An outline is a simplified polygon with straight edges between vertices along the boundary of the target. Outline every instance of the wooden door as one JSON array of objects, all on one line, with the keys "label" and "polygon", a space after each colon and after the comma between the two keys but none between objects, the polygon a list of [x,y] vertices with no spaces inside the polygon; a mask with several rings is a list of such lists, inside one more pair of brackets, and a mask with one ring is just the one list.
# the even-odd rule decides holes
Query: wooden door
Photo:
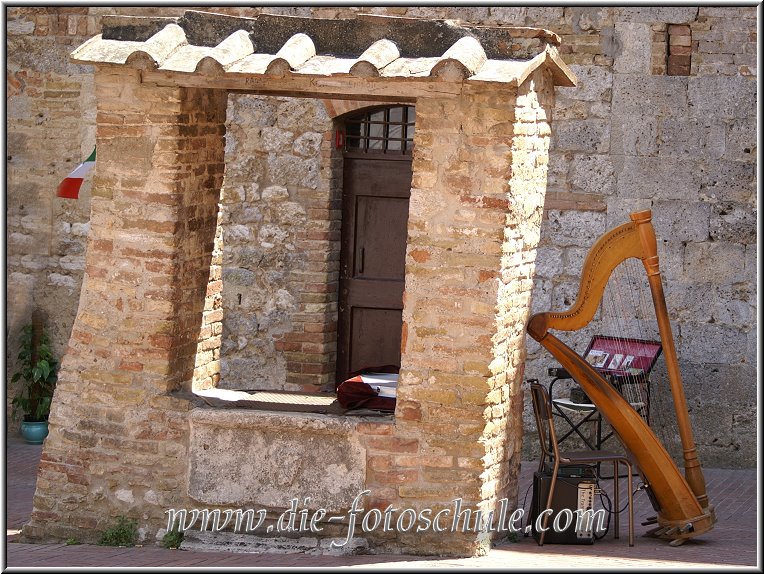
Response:
[{"label": "wooden door", "polygon": [[[365,368],[392,364],[400,366],[402,317],[408,213],[412,173],[410,149],[413,132],[413,108],[404,109],[403,116],[394,115],[388,109],[380,121],[380,139],[359,137],[353,142],[351,134],[374,133],[374,123],[348,130],[348,149],[344,154],[343,198],[338,339],[337,382],[345,380],[349,373]],[[392,118],[403,117],[404,130],[395,130],[395,125],[388,120]],[[393,146],[385,138],[402,133],[401,143]],[[406,131],[406,120],[410,121],[412,130]],[[365,119],[375,119],[375,114],[368,114]]]}]

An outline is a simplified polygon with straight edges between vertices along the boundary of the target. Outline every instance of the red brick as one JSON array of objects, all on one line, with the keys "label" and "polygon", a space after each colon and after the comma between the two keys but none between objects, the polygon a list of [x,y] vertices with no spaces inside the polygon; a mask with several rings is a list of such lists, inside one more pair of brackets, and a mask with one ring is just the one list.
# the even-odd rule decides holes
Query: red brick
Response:
[{"label": "red brick", "polygon": [[425,250],[415,249],[410,252],[411,257],[416,261],[421,263],[427,261],[431,258],[431,254]]},{"label": "red brick", "polygon": [[122,226],[126,229],[139,229],[155,233],[166,234],[172,234],[177,233],[180,228],[180,223],[176,221],[166,221],[162,222],[150,220],[137,219],[124,221]]},{"label": "red brick", "polygon": [[85,332],[80,330],[72,330],[72,339],[87,344],[91,342],[93,337],[92,333]]},{"label": "red brick", "polygon": [[403,470],[377,471],[367,469],[367,481],[373,484],[373,483],[385,485],[393,485],[408,484],[417,481],[419,476],[419,471],[415,469]]},{"label": "red brick", "polygon": [[681,65],[669,65],[667,69],[667,75],[678,76],[689,76],[691,71],[689,65],[679,66]]},{"label": "red brick", "polygon": [[366,444],[368,448],[384,452],[403,453],[414,453],[418,451],[419,445],[418,439],[408,439],[392,436],[394,437],[366,437]]},{"label": "red brick", "polygon": [[175,338],[171,336],[165,335],[156,334],[149,336],[149,340],[151,344],[160,349],[171,349],[175,344]]},{"label": "red brick", "polygon": [[505,212],[509,207],[509,202],[507,199],[494,197],[483,196],[480,203],[482,207],[492,208],[499,209]]},{"label": "red brick", "polygon": [[392,435],[393,433],[394,426],[391,424],[368,422],[362,422],[357,424],[356,428],[359,433],[369,435]]},{"label": "red brick", "polygon": [[143,371],[144,365],[138,362],[122,360],[119,365],[119,369],[128,371],[137,372]]},{"label": "red brick", "polygon": [[480,270],[478,280],[479,283],[483,283],[491,279],[499,277],[499,273],[496,271]]},{"label": "red brick", "polygon": [[90,242],[89,251],[111,253],[113,249],[113,241],[109,240],[94,240]]},{"label": "red brick", "polygon": [[367,467],[376,471],[385,471],[391,469],[393,466],[392,455],[372,455],[367,457]]},{"label": "red brick", "polygon": [[396,419],[400,420],[415,421],[422,421],[422,411],[420,405],[410,405],[404,406],[396,405]]},{"label": "red brick", "polygon": [[691,30],[689,24],[683,24],[679,25],[675,24],[670,24],[668,27],[668,33],[672,35],[687,36],[691,35]]},{"label": "red brick", "polygon": [[337,322],[332,322],[330,323],[306,323],[304,326],[304,331],[307,333],[326,333],[333,332],[337,330]]},{"label": "red brick", "polygon": [[683,55],[687,55],[687,56],[691,55],[692,51],[691,46],[672,45],[670,48],[670,54],[678,56]]}]

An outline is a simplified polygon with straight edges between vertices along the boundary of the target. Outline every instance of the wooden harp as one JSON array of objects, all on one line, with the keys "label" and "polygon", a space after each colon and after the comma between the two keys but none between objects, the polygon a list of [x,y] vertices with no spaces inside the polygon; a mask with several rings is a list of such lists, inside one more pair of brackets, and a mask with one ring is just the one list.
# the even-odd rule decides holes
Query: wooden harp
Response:
[{"label": "wooden harp", "polygon": [[[527,328],[528,333],[551,353],[579,384],[617,435],[638,467],[656,511],[658,525],[651,534],[672,540],[674,545],[710,530],[716,520],[713,508],[709,503],[704,478],[696,450],[659,270],[656,236],[651,221],[651,210],[631,213],[629,222],[613,229],[599,238],[589,252],[584,262],[578,296],[572,307],[564,313],[546,312],[532,315]],[[602,300],[607,283],[615,268],[629,257],[641,260],[646,271],[656,317],[683,450],[685,472],[683,476],[664,447],[648,425],[623,396],[587,362],[548,330],[575,331],[582,328],[592,320]]]}]

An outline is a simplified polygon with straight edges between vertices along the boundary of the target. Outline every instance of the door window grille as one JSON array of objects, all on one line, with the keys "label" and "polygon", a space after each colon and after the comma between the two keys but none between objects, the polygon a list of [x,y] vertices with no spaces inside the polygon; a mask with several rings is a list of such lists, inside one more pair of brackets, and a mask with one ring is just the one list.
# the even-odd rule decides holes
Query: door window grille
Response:
[{"label": "door window grille", "polygon": [[350,152],[394,154],[410,155],[413,148],[413,142],[415,118],[415,106],[396,106],[387,108],[369,110],[347,120],[346,126],[345,149]]}]

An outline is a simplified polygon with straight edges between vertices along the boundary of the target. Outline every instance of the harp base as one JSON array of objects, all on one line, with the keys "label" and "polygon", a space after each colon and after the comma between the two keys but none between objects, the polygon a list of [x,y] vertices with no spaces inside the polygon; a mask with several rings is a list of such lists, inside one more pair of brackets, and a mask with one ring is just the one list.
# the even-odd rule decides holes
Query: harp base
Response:
[{"label": "harp base", "polygon": [[711,530],[716,521],[714,506],[710,505],[704,509],[704,514],[693,518],[680,520],[668,520],[662,517],[659,512],[657,519],[658,527],[652,529],[644,535],[673,541],[672,545],[677,546],[688,539],[702,534]]}]

